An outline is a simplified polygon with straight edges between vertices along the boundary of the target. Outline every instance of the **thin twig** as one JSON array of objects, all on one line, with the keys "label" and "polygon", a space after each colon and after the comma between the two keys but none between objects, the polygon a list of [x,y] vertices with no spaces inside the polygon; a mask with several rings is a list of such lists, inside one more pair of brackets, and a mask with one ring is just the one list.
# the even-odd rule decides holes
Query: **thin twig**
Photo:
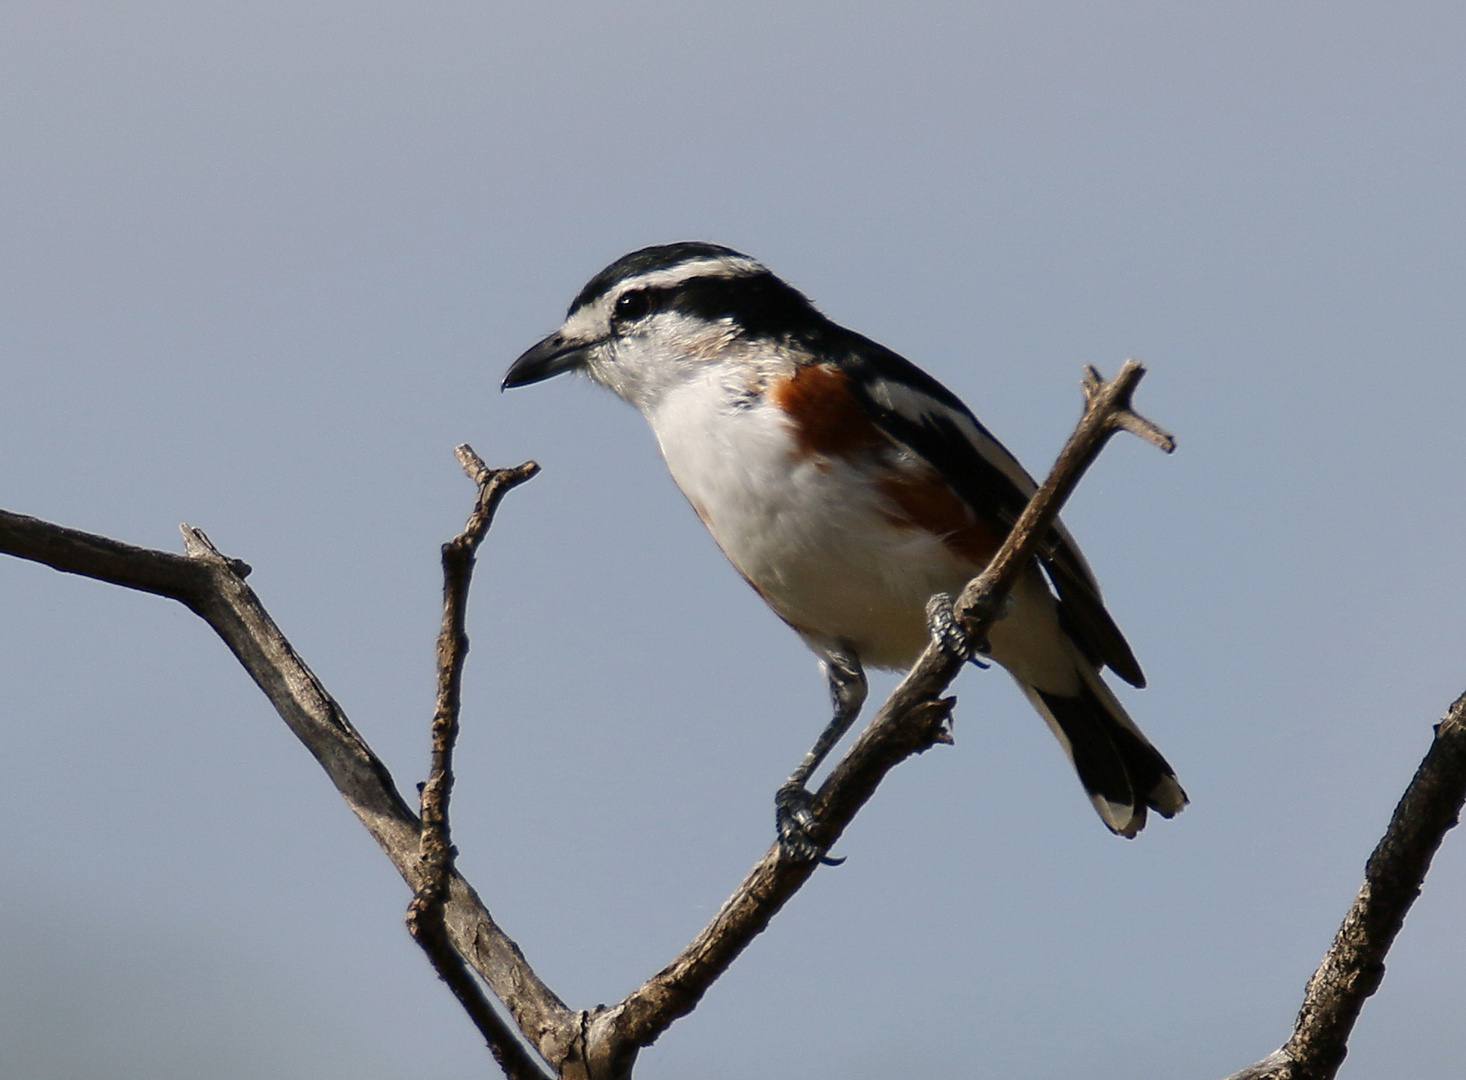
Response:
[{"label": "thin twig", "polygon": [[1365,879],[1338,932],[1308,985],[1292,1036],[1279,1051],[1227,1080],[1332,1080],[1346,1057],[1348,1040],[1366,999],[1378,989],[1385,971],[1384,960],[1422,886],[1432,860],[1447,831],[1457,824],[1466,796],[1466,697],[1465,693],[1453,703],[1435,730],[1434,740],[1393,813],[1384,835],[1366,864]]},{"label": "thin twig", "polygon": [[537,1063],[511,1027],[499,1015],[449,939],[444,914],[456,858],[450,836],[449,805],[454,778],[451,762],[459,729],[462,672],[469,646],[466,630],[466,611],[477,549],[486,535],[499,502],[509,490],[533,477],[540,469],[533,461],[512,469],[489,469],[467,444],[457,447],[458,460],[478,487],[476,503],[463,531],[443,545],[443,618],[437,645],[437,699],[431,726],[431,759],[428,779],[421,787],[420,883],[406,913],[408,929],[486,1040],[491,1052],[510,1080],[549,1080],[549,1074]]},{"label": "thin twig", "polygon": [[[649,1046],[674,1020],[692,1010],[706,991],[815,870],[817,863],[782,859],[777,843],[763,856],[707,926],[680,955],[617,1006],[594,1018],[593,1036],[611,1045]],[[890,769],[913,754],[948,740],[946,725],[954,699],[941,697],[962,666],[962,658],[930,644],[846,755],[831,772],[813,800],[814,837],[827,848],[835,842]],[[1086,469],[1116,430],[1160,431],[1132,411],[1130,401],[1145,368],[1130,359],[1111,382],[1086,380],[1086,409],[1043,486],[1038,489],[987,569],[966,587],[955,608],[969,634],[981,640],[1022,571],[1035,556],[1062,505]]]},{"label": "thin twig", "polygon": [[[423,903],[419,929],[443,937],[444,953],[465,958],[509,1008],[520,1031],[562,1077],[595,1080],[628,1076],[635,1054],[686,1012],[813,872],[815,864],[781,859],[777,847],[767,852],[705,930],[670,964],[616,1007],[573,1012],[541,981],[455,869],[447,827],[452,741],[465,640],[452,635],[446,654],[440,637],[439,700],[434,720],[434,793],[424,788],[424,815],[441,823],[425,829],[400,796],[387,770],[276,626],[244,581],[249,566],[221,554],[201,531],[183,525],[186,556],[145,549],[0,509],[0,550],[63,571],[179,600],[210,623],[324,770]],[[1284,1047],[1228,1080],[1330,1080],[1336,1073],[1363,1002],[1380,984],[1385,956],[1419,890],[1443,835],[1457,822],[1466,794],[1466,699],[1454,702],[1366,868],[1365,883],[1309,987],[1292,1036]],[[1144,370],[1129,361],[1109,384],[1090,368],[1084,384],[1089,407],[1045,484],[1035,495],[993,563],[969,585],[955,606],[969,633],[984,634],[1018,572],[1029,562],[1067,495],[1113,431],[1128,430],[1169,451],[1171,437],[1130,409],[1129,399]],[[945,724],[954,699],[940,697],[959,667],[943,650],[928,649],[821,787],[813,803],[818,832],[832,844],[893,765],[946,738]],[[504,1025],[460,961],[456,968],[473,990],[460,998],[494,1047],[517,1047],[502,1064],[515,1079],[545,1076]],[[484,465],[465,447],[459,457],[481,490],[465,534],[486,529],[498,500],[513,483],[486,494]],[[445,636],[461,619],[467,578],[452,616],[445,547]],[[537,468],[528,463],[499,473],[527,479]]]},{"label": "thin twig", "polygon": [[[241,578],[242,565],[221,555],[201,532],[184,527],[188,558],[150,552],[27,519],[0,514],[0,548],[65,569],[178,598],[211,623],[323,766],[409,883],[420,889],[426,874],[446,874],[449,882],[442,922],[453,947],[481,974],[532,1045],[565,1079],[610,1080],[628,1076],[637,1051],[692,1008],[711,984],[812,873],[815,865],[780,858],[777,847],[766,854],[704,932],[674,962],[618,1006],[573,1013],[542,983],[454,869],[447,833],[425,839],[417,817],[404,805],[384,767],[280,633]],[[947,652],[930,647],[828,778],[813,801],[817,836],[832,844],[892,766],[946,738],[945,725],[953,700],[940,697],[961,664]],[[1113,382],[1085,385],[1090,404],[1048,482],[1035,496],[989,571],[958,602],[970,632],[983,633],[1016,574],[1030,560],[1063,500],[1108,437],[1120,427],[1145,434],[1153,428],[1129,411],[1129,397],[1143,370],[1128,362]],[[424,791],[429,814],[446,819],[451,739],[439,749],[435,716],[435,792]],[[462,649],[453,646],[447,668],[440,664],[440,714],[456,716],[456,663],[461,665]],[[466,993],[459,997],[483,1029],[494,1026],[482,994]],[[423,891],[419,926],[429,926],[435,886]],[[7,528],[30,524],[16,546],[6,549]],[[487,521],[497,499],[480,499],[474,515]],[[464,464],[479,481],[483,463],[469,457]],[[500,1035],[485,1034],[496,1047],[509,1045]]]},{"label": "thin twig", "polygon": [[1131,398],[1146,369],[1134,359],[1125,361],[1113,381],[1105,383],[1093,367],[1088,367],[1082,385],[1086,398],[1086,410],[1041,487],[1034,493],[1009,535],[1007,541],[980,575],[967,585],[954,607],[970,638],[982,641],[1002,609],[1002,603],[1038,551],[1065,501],[1113,434],[1121,430],[1132,431],[1169,454],[1176,444],[1171,436],[1132,409]]},{"label": "thin twig", "polygon": [[[243,578],[248,566],[221,554],[201,530],[182,525],[186,555],[143,548],[0,509],[0,552],[48,565],[54,569],[174,599],[187,606],[211,626],[265,694],[285,723],[319,762],[334,786],[414,891],[420,879],[421,824],[400,794],[389,772],[283,634]],[[498,926],[472,887],[455,870],[451,874],[444,914],[449,939],[510,1010],[519,1028],[548,1062],[575,1060],[583,1022],[535,973],[514,941]]]}]

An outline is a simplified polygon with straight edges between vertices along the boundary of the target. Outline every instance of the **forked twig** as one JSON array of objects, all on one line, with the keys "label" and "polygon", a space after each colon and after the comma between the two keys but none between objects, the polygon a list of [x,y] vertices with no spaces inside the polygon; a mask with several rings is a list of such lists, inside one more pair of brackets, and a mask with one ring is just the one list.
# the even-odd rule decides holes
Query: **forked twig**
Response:
[{"label": "forked twig", "polygon": [[[139,547],[0,509],[0,551],[67,572],[177,600],[208,622],[258,685],[286,724],[316,759],[340,794],[413,890],[421,883],[421,822],[399,793],[390,773],[270,617],[244,579],[249,567],[220,553],[200,529],[182,525],[186,555]],[[442,919],[453,947],[481,975],[512,1014],[516,1025],[548,1062],[575,1061],[581,1033],[581,1019],[536,975],[513,940],[497,925],[471,886],[451,868]]]},{"label": "forked twig", "polygon": [[1133,410],[1131,399],[1146,370],[1137,360],[1126,360],[1112,382],[1105,382],[1094,367],[1087,367],[1082,384],[1086,399],[1086,410],[1041,487],[1033,494],[1004,544],[985,569],[965,587],[954,608],[970,638],[984,640],[1005,599],[1043,543],[1063,504],[1110,438],[1119,430],[1131,431],[1169,454],[1176,447],[1173,437]]},{"label": "forked twig", "polygon": [[[782,859],[777,843],[769,849],[697,938],[671,963],[615,1007],[595,1017],[594,1031],[611,1044],[649,1045],[678,1017],[690,1013],[707,989],[813,873],[818,864]],[[964,591],[954,608],[969,635],[982,638],[1026,565],[1033,559],[1069,493],[1116,430],[1160,430],[1133,412],[1130,399],[1145,370],[1138,362],[1128,359],[1112,382],[1101,381],[1092,368],[1087,370],[1085,411],[1042,487],[1037,490],[989,566]],[[963,660],[933,643],[924,652],[817,792],[812,807],[816,825],[812,835],[826,849],[834,843],[890,770],[911,755],[948,740],[945,725],[955,699],[941,697],[962,666]]]},{"label": "forked twig", "polygon": [[[615,1007],[573,1012],[541,981],[456,869],[447,821],[461,674],[467,647],[463,621],[474,556],[502,495],[538,471],[532,462],[511,470],[490,470],[464,446],[459,458],[480,489],[465,531],[444,547],[445,584],[431,773],[422,790],[422,820],[406,806],[387,770],[281,633],[244,580],[250,568],[219,553],[202,532],[184,525],[186,556],[146,549],[0,510],[0,551],[100,580],[177,599],[211,624],[319,763],[415,892],[408,923],[513,1080],[544,1080],[546,1073],[499,1015],[463,962],[477,972],[512,1015],[525,1040],[564,1080],[618,1080],[629,1075],[636,1053],[684,1015],[813,872],[816,864],[781,859],[776,845],[764,855],[712,921],[676,959]],[[1466,794],[1466,699],[1453,705],[1367,867],[1365,884],[1309,988],[1292,1037],[1285,1047],[1230,1080],[1330,1080],[1343,1058],[1346,1040],[1364,1000],[1378,985],[1385,955],[1445,833],[1455,822]],[[1045,483],[1035,494],[994,561],[963,591],[954,608],[970,636],[984,636],[1014,581],[1038,551],[1062,503],[1113,432],[1125,429],[1168,451],[1175,446],[1169,435],[1133,411],[1129,400],[1144,370],[1131,360],[1110,383],[1089,368],[1084,379],[1087,409]],[[815,794],[816,837],[832,845],[891,767],[945,739],[952,699],[941,696],[961,665],[948,651],[929,647]]]},{"label": "forked twig", "polygon": [[[0,550],[61,569],[180,600],[211,624],[317,760],[415,892],[411,918],[420,939],[432,945],[430,955],[515,1080],[544,1076],[452,954],[469,963],[509,1011],[525,1039],[563,1080],[615,1080],[628,1076],[638,1051],[696,1005],[702,994],[813,872],[813,864],[781,860],[776,846],[762,858],[708,927],[669,965],[617,1006],[573,1012],[543,983],[455,869],[447,826],[452,744],[463,655],[462,612],[474,550],[501,495],[536,471],[532,463],[503,473],[498,482],[466,451],[460,456],[481,489],[465,534],[445,547],[445,615],[439,655],[439,699],[434,721],[434,770],[422,792],[426,829],[401,798],[386,769],[266,613],[242,578],[248,567],[219,553],[201,532],[184,526],[186,557],[148,550],[0,511]],[[894,764],[945,739],[944,725],[953,701],[940,697],[961,664],[943,651],[929,648],[815,795],[816,829],[832,844]],[[1143,370],[1129,361],[1113,382],[1088,385],[1089,406],[1048,481],[1034,497],[992,566],[959,600],[958,613],[979,633],[1011,585],[1012,566],[1025,566],[1073,485],[1113,431],[1145,425],[1129,411],[1129,397]]]},{"label": "forked twig", "polygon": [[431,759],[428,779],[420,787],[420,882],[407,911],[407,928],[484,1037],[494,1057],[511,1080],[551,1080],[493,1006],[462,957],[453,949],[444,916],[456,854],[450,839],[449,806],[454,779],[452,760],[459,728],[462,674],[469,646],[466,630],[466,613],[476,553],[491,524],[499,502],[508,491],[536,475],[540,467],[532,461],[511,469],[490,469],[466,443],[455,450],[466,474],[479,486],[476,502],[463,531],[443,545],[443,617],[437,644],[437,698],[431,726]]}]

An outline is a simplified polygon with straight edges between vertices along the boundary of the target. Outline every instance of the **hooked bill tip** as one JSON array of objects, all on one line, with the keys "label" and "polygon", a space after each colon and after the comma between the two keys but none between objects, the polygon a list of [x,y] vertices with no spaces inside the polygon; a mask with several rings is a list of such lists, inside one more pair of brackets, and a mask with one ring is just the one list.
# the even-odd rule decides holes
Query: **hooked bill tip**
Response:
[{"label": "hooked bill tip", "polygon": [[550,335],[525,352],[508,369],[501,384],[501,390],[529,385],[552,377],[565,371],[581,366],[588,358],[588,351],[594,343],[567,341],[563,335],[558,332]]}]

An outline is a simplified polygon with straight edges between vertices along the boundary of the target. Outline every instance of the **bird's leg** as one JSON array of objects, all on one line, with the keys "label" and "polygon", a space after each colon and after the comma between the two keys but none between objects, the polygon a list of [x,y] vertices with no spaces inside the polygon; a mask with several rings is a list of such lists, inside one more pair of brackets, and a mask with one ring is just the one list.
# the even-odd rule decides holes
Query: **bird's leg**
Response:
[{"label": "bird's leg", "polygon": [[811,832],[815,822],[811,809],[812,796],[807,787],[808,780],[847,731],[858,715],[867,695],[868,686],[859,657],[851,650],[842,648],[821,651],[821,666],[827,676],[834,713],[832,718],[805,757],[776,794],[776,821],[781,852],[788,858],[804,862],[818,859],[832,865],[843,860],[831,860],[823,855],[823,848],[812,839]]}]

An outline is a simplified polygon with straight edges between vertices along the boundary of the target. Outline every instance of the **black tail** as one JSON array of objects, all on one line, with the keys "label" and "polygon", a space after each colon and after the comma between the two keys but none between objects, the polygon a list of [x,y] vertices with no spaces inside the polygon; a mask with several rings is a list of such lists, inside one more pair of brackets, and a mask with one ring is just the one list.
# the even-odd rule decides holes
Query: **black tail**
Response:
[{"label": "black tail", "polygon": [[1081,781],[1105,824],[1115,833],[1133,838],[1145,825],[1148,807],[1169,818],[1182,809],[1188,800],[1166,759],[1146,740],[1096,673],[1086,681],[1080,696],[1062,696],[1025,685],[1024,690],[1065,745]]}]

